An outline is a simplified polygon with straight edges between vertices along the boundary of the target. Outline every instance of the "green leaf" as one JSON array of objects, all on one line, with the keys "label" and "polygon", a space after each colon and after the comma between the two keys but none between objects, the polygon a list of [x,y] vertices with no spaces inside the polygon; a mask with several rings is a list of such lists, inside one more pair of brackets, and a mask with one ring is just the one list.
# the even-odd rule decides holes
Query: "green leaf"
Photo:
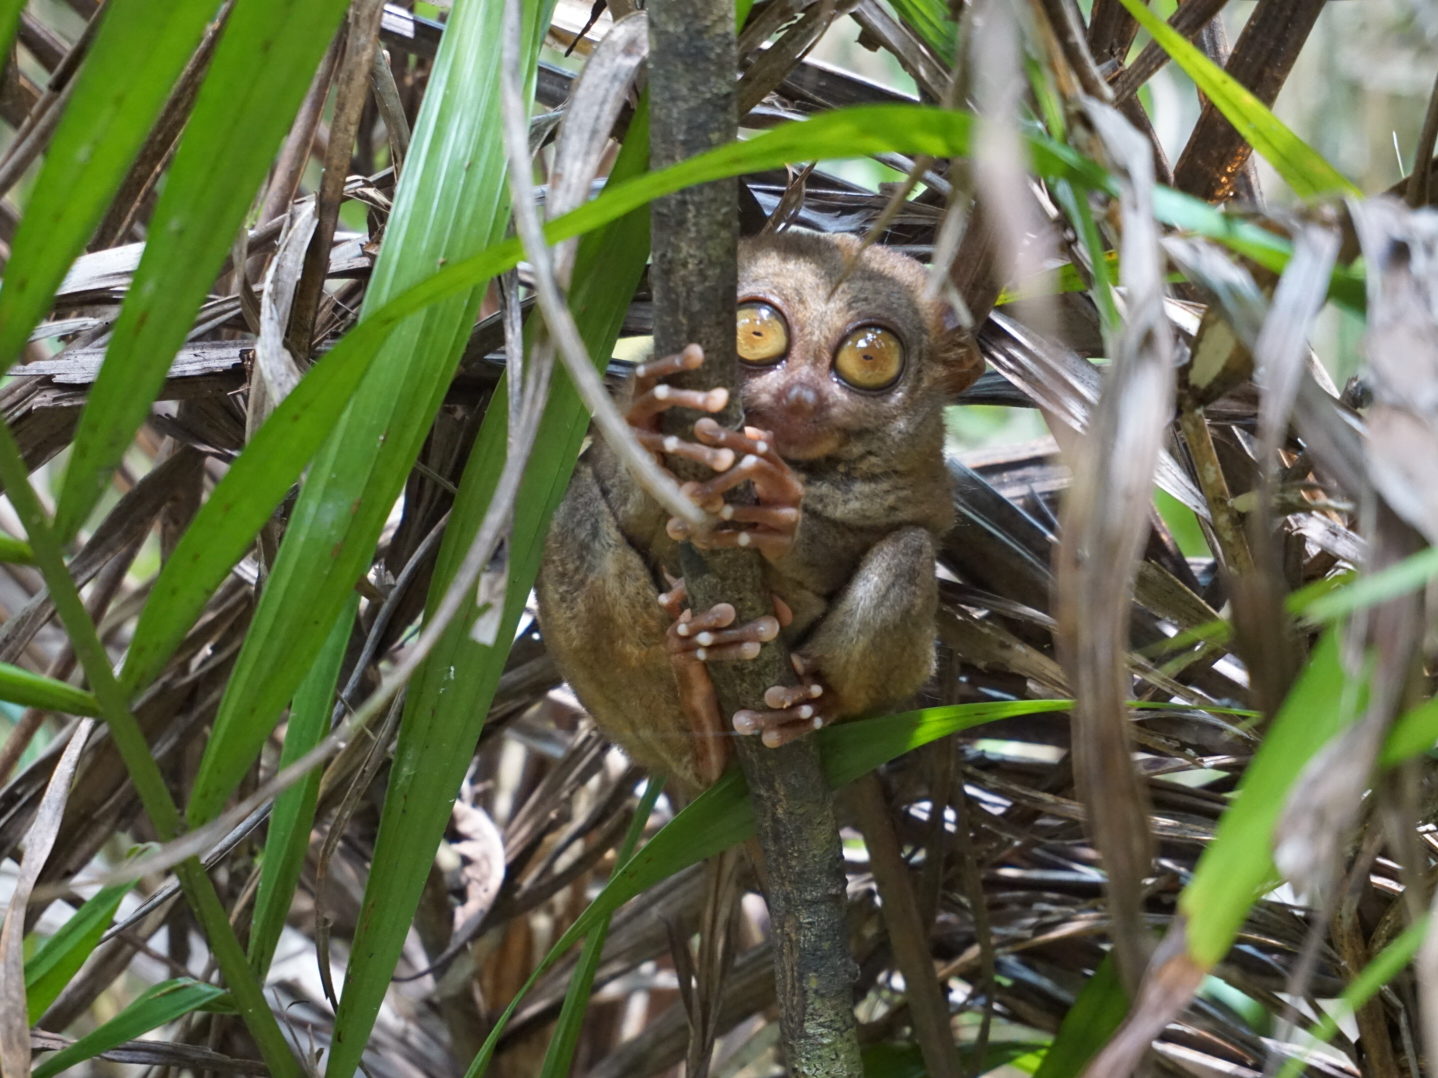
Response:
[{"label": "green leaf", "polygon": [[1185,917],[1188,955],[1202,968],[1212,968],[1227,952],[1253,903],[1278,881],[1271,850],[1275,829],[1293,783],[1311,758],[1330,740],[1362,713],[1367,701],[1368,671],[1348,671],[1341,660],[1338,629],[1330,629],[1320,640],[1269,729],[1239,784],[1233,803],[1219,820],[1214,839],[1202,854],[1191,881],[1179,897],[1179,909]]},{"label": "green leaf", "polygon": [[158,4],[150,0],[111,0],[102,11],[99,29],[78,74],[16,229],[0,299],[0,369],[8,368],[18,356],[31,330],[43,317],[67,269],[88,240],[145,141],[153,123],[217,7],[215,0],[175,0]]},{"label": "green leaf", "polygon": [[47,1078],[192,1012],[213,1005],[225,995],[223,989],[186,978],[177,978],[154,986],[144,992],[114,1017],[89,1034],[36,1064],[32,1072],[33,1078]]},{"label": "green leaf", "polygon": [[[476,1078],[484,1073],[509,1019],[534,983],[567,949],[620,906],[670,876],[747,838],[753,832],[753,815],[747,787],[738,769],[732,767],[720,781],[698,796],[615,873],[605,887],[551,949],[501,1015],[464,1078]],[[952,705],[845,723],[819,731],[827,780],[834,789],[917,746],[999,719],[1064,710],[1072,705],[1067,699]]]},{"label": "green leaf", "polygon": [[28,1022],[35,1024],[91,954],[112,922],[124,896],[138,881],[104,887],[89,899],[52,935],[38,946],[24,967]]},{"label": "green leaf", "polygon": [[[483,646],[469,637],[469,618],[462,613],[415,676],[408,693],[371,871],[361,909],[361,925],[339,1013],[355,1028],[367,1034],[407,935],[429,865],[450,812],[450,803],[469,762],[537,570],[544,531],[566,486],[589,420],[569,381],[556,376],[510,522],[508,581],[494,646]],[[590,356],[610,356],[630,300],[642,274],[649,247],[648,214],[638,212],[581,241],[569,301]],[[486,512],[506,456],[509,435],[505,407],[490,407],[472,450],[441,549],[430,594],[431,605],[450,583]],[[609,181],[643,173],[647,159],[647,109],[639,109]],[[508,381],[495,390],[495,402],[504,400]]]},{"label": "green leaf", "polygon": [[23,5],[25,0],[0,0],[0,57],[8,56]]},{"label": "green leaf", "polygon": [[158,575],[136,626],[120,680],[132,695],[156,677],[214,592],[252,544],[255,536],[286,495],[314,454],[333,431],[338,417],[365,376],[387,331],[399,318],[375,318],[359,327],[312,368],[259,429],[207,498]]},{"label": "green leaf", "polygon": [[28,671],[12,664],[0,662],[0,699],[25,706],[74,715],[95,717],[100,714],[99,704],[91,694],[67,683]]},{"label": "green leaf", "polygon": [[[321,439],[331,431],[392,327],[431,304],[469,289],[518,264],[521,249],[515,240],[502,240],[470,258],[455,260],[374,310],[308,373],[234,463],[203,507],[159,577],[143,613],[125,667],[124,683],[132,692],[148,683],[303,469]],[[946,155],[967,153],[971,121],[968,115],[915,106],[872,106],[825,114],[612,186],[601,197],[547,226],[551,242],[579,235],[613,221],[658,196],[694,183],[795,162],[862,152],[928,152]],[[1281,271],[1292,250],[1285,240],[1260,227],[1164,187],[1155,190],[1156,210],[1165,222],[1218,240],[1268,268]],[[1035,164],[1042,174],[1104,188],[1106,175],[1061,144],[1035,138]],[[1335,277],[1334,293],[1342,289],[1361,311],[1361,279]],[[346,521],[342,514],[331,521],[330,541],[337,542]]]},{"label": "green leaf", "polygon": [[917,33],[939,58],[950,62],[955,59],[957,44],[957,30],[949,5],[939,0],[889,0],[889,4],[901,20]]},{"label": "green leaf", "polygon": [[1260,100],[1151,11],[1141,0],[1121,0],[1124,7],[1185,72],[1246,141],[1263,157],[1300,197],[1347,196],[1361,197],[1361,191],[1274,115]]},{"label": "green leaf", "polygon": [[1380,767],[1391,768],[1409,759],[1431,751],[1438,742],[1438,697],[1433,697],[1404,714],[1394,724],[1387,737],[1380,758]]},{"label": "green leaf", "polygon": [[61,540],[71,538],[90,512],[149,409],[246,212],[345,9],[345,0],[246,0],[233,6],[156,206],[144,252],[116,324],[106,356],[79,423],[59,499],[54,526]]},{"label": "green leaf", "polygon": [[[881,1042],[864,1046],[861,1051],[864,1078],[927,1078],[929,1072],[924,1062],[921,1049],[914,1043]],[[961,1045],[960,1054],[967,1074],[1005,1076],[1013,1074],[1008,1068],[1022,1065],[1021,1061],[1034,1055],[1035,1045],[1023,1042],[992,1041],[987,1045],[983,1061],[979,1063],[972,1048]]]},{"label": "green leaf", "polygon": [[[262,981],[270,965],[290,909],[309,846],[322,774],[316,767],[278,797],[271,812],[262,859],[249,944],[250,966]],[[336,622],[313,667],[294,697],[279,763],[280,769],[300,758],[322,740],[330,728],[336,685],[358,606],[356,594]]]},{"label": "green leaf", "polygon": [[34,554],[29,544],[22,540],[6,535],[0,534],[0,563],[23,565],[34,565]]},{"label": "green leaf", "polygon": [[[289,697],[305,674],[354,585],[369,565],[376,540],[410,470],[442,400],[471,327],[478,296],[475,283],[401,324],[389,337],[316,460],[300,496],[219,711],[195,781],[187,817],[195,824],[211,819],[246,772]],[[439,265],[483,250],[503,235],[508,207],[496,64],[475,64],[474,57],[492,55],[499,34],[501,5],[497,0],[468,0],[455,6],[443,37],[366,300],[366,313],[427,276]],[[524,6],[528,38],[536,51],[545,3]]]},{"label": "green leaf", "polygon": [[1061,1022],[1058,1032],[1035,1073],[1035,1078],[1076,1078],[1117,1029],[1127,1014],[1129,999],[1121,984],[1113,957],[1110,953],[1088,980]]}]

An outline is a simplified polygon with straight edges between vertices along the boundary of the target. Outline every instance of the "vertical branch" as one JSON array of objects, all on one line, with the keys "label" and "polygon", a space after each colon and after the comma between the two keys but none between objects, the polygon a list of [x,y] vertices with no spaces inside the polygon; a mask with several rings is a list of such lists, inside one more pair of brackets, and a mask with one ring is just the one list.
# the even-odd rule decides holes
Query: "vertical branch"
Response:
[{"label": "vertical branch", "polygon": [[[807,738],[773,751],[751,738],[740,738],[738,751],[753,795],[774,937],[777,987],[788,1072],[803,1078],[862,1074],[853,1015],[853,964],[848,952],[844,905],[845,883],[836,822],[815,741]],[[707,360],[692,376],[697,387],[730,386],[730,409],[719,421],[739,424],[734,346],[735,256],[737,201],[734,183],[726,181],[691,188],[655,202],[653,269],[656,353],[669,354],[697,341]],[[653,0],[649,7],[651,97],[655,101],[651,161],[659,168],[734,139],[736,134],[734,8],[727,0]],[[722,601],[733,603],[741,622],[773,612],[758,554],[740,549],[702,556],[685,546],[682,566],[691,603],[698,610]],[[723,714],[760,705],[765,688],[793,680],[784,650],[771,644],[756,661],[716,666],[712,673]]]}]

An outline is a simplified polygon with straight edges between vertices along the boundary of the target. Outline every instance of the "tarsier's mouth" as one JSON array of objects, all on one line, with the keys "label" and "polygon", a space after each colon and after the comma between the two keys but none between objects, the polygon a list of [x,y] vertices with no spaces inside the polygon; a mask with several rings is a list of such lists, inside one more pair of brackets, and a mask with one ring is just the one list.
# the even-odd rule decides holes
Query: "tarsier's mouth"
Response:
[{"label": "tarsier's mouth", "polygon": [[833,453],[846,441],[844,432],[825,422],[822,416],[795,416],[783,410],[772,411],[751,408],[746,411],[746,423],[763,429],[772,435],[775,449],[782,458],[798,461],[815,460]]}]

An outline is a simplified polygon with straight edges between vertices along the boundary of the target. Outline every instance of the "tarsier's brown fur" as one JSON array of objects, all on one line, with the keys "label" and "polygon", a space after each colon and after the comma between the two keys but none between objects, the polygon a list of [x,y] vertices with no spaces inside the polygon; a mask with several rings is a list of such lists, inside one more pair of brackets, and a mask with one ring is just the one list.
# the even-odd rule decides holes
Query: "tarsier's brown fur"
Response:
[{"label": "tarsier's brown fur", "polygon": [[[909,698],[932,673],[936,586],[934,574],[935,541],[952,524],[951,490],[943,460],[943,405],[978,373],[954,335],[945,332],[940,304],[924,301],[925,271],[916,261],[881,247],[864,249],[853,237],[790,233],[741,243],[738,299],[768,302],[788,321],[789,349],[785,360],[769,368],[741,371],[745,422],[773,433],[774,448],[803,483],[801,514],[791,548],[765,563],[768,587],[794,614],[781,637],[823,683],[828,716],[851,717],[889,709]],[[678,570],[677,543],[666,532],[667,515],[600,442],[581,460],[550,532],[538,586],[544,637],[561,670],[601,728],[642,765],[669,773],[691,788],[703,784],[691,731],[681,708],[665,635],[674,620],[656,600]],[[832,373],[834,349],[859,324],[879,324],[899,336],[907,353],[903,373],[892,387],[871,393],[853,390]],[[803,409],[791,407],[799,384],[806,386]]]}]

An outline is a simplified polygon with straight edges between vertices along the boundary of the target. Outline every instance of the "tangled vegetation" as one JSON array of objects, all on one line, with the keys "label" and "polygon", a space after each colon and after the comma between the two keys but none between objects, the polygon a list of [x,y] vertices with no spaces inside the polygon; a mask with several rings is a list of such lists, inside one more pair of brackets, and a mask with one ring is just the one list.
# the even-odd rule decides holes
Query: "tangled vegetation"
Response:
[{"label": "tangled vegetation", "polygon": [[[742,781],[733,774],[684,806],[610,750],[562,686],[535,627],[530,596],[544,530],[587,433],[581,381],[532,309],[537,274],[555,274],[586,352],[617,381],[654,324],[646,272],[652,199],[706,180],[738,177],[741,227],[857,232],[919,256],[989,367],[949,414],[957,525],[939,555],[941,671],[912,712],[841,724],[818,735],[843,826],[860,1038],[870,1075],[1438,1074],[1438,945],[1426,934],[1435,873],[1430,754],[1437,737],[1430,580],[1438,571],[1438,91],[1391,90],[1401,177],[1349,146],[1361,125],[1290,129],[1271,109],[1318,35],[1346,30],[1390,80],[1438,47],[1426,5],[1204,0],[776,0],[738,4],[740,141],[663,169],[650,169],[643,16],[630,2],[518,1],[458,0],[446,10],[368,0],[0,0],[0,486],[0,894],[0,1072],[55,1073],[629,1075],[675,1073],[706,1023],[716,1048],[687,1073],[781,1074],[768,927],[761,902],[744,900],[726,961],[690,952],[709,886],[702,864],[754,828]],[[559,269],[511,234],[512,202],[543,203]],[[886,84],[810,54],[857,38],[893,74]],[[502,131],[527,102],[527,147]]]}]

